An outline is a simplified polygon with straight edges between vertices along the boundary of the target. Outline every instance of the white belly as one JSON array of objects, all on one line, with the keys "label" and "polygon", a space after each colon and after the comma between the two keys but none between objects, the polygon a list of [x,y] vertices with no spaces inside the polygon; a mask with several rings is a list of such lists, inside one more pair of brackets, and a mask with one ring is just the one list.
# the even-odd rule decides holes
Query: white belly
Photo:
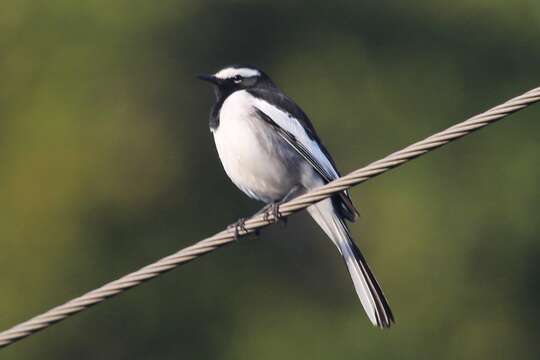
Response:
[{"label": "white belly", "polygon": [[303,163],[295,152],[264,122],[258,118],[251,103],[251,97],[246,91],[238,91],[229,96],[225,101],[220,112],[220,122],[218,128],[213,131],[214,138],[219,156],[226,172],[235,185],[249,196],[267,203],[280,200],[300,181],[300,173],[298,168]]}]

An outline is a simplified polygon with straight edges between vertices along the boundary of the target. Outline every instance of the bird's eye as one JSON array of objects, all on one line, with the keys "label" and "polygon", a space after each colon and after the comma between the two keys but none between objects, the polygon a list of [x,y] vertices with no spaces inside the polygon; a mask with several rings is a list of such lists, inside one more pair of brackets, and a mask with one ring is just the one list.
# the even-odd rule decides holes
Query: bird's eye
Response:
[{"label": "bird's eye", "polygon": [[239,83],[242,81],[242,77],[240,75],[236,75],[233,77],[233,81],[238,84]]}]

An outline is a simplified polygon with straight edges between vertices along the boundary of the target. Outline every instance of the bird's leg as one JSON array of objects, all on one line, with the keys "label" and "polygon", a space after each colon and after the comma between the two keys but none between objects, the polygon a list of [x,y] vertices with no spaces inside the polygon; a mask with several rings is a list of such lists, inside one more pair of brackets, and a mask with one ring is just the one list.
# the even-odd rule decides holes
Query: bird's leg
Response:
[{"label": "bird's leg", "polygon": [[[281,201],[276,201],[278,202],[273,202],[266,205],[260,212],[263,213],[263,219],[268,222],[277,222],[281,220],[286,224],[287,220],[286,218],[281,218],[281,214],[279,211],[279,205],[283,202]],[[272,220],[270,220],[270,215],[274,216]]]},{"label": "bird's leg", "polygon": [[[303,192],[304,188],[299,186],[294,186],[281,200],[274,202],[270,203],[266,205],[256,213],[254,215],[264,214],[263,217],[264,220],[269,222],[275,222],[282,221],[285,225],[287,222],[287,218],[283,217],[279,211],[279,206],[284,203],[299,195]],[[227,227],[229,229],[234,229],[234,236],[237,241],[240,237],[240,231],[245,233],[248,231],[245,225],[247,218],[240,218],[239,220],[232,224]],[[255,230],[255,235],[258,236],[260,235],[260,229]],[[272,220],[270,221],[270,217],[272,214]]]},{"label": "bird's leg", "polygon": [[263,220],[269,222],[270,222],[270,214],[274,214],[275,212],[275,208],[280,204],[277,202],[272,202],[266,205],[254,214],[254,216],[261,214],[263,214]]},{"label": "bird's leg", "polygon": [[264,217],[263,217],[265,221],[270,221],[270,214],[273,218],[272,222],[282,221],[286,226],[287,222],[287,218],[282,216],[279,210],[279,206],[284,203],[290,200],[300,194],[302,189],[300,186],[294,186],[281,200],[268,204],[257,213],[264,213]]}]

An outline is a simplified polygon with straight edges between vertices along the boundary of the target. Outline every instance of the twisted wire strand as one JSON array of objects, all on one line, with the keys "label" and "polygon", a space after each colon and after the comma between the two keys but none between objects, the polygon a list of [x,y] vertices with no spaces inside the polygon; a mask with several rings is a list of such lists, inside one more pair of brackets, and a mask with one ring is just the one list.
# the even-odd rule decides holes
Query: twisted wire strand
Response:
[{"label": "twisted wire strand", "polygon": [[[266,215],[258,214],[247,220],[242,228],[236,229],[229,228],[142,268],[65,303],[0,333],[0,348],[5,347],[63,320],[105,300],[143,283],[162,274],[236,240],[237,235],[244,236],[278,221],[273,214]],[[286,217],[330,196],[381,174],[400,165],[490,124],[539,101],[540,101],[540,86],[489,110],[404,148],[368,165],[298,197],[279,206],[279,213],[281,217]]]}]

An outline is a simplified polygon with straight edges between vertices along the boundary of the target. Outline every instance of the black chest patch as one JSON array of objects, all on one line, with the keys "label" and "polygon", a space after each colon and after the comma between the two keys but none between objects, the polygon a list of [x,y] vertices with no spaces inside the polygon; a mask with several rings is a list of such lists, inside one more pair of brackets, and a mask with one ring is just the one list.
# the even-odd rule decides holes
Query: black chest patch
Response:
[{"label": "black chest patch", "polygon": [[224,101],[224,98],[223,100],[219,100],[214,105],[211,110],[209,118],[209,126],[211,130],[216,130],[219,126],[220,121],[219,119],[220,111]]}]

